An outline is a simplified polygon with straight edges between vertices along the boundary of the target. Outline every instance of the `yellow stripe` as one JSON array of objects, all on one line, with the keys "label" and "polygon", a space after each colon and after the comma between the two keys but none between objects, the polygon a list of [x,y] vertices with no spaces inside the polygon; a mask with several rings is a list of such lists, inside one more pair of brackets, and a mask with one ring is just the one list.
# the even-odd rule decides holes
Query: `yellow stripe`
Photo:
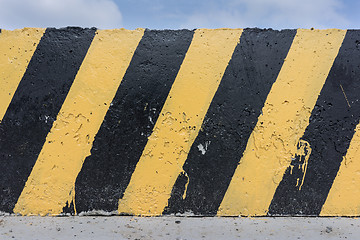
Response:
[{"label": "yellow stripe", "polygon": [[1,30],[0,39],[0,103],[0,121],[1,121],[21,80],[25,72],[29,62],[39,42],[45,31],[45,29],[33,28],[32,29],[27,28],[13,31]]},{"label": "yellow stripe", "polygon": [[358,124],[356,128],[355,133],[352,139],[346,155],[343,159],[339,170],[325,202],[322,208],[320,215],[323,216],[360,216],[360,187],[359,189],[360,181],[360,124]]},{"label": "yellow stripe", "polygon": [[66,99],[48,136],[31,174],[13,211],[24,215],[43,214],[56,215],[61,213],[66,202],[70,203],[73,199],[75,181],[85,158],[89,155],[95,135],[98,131],[128,66],[135,50],[143,34],[143,28],[134,31],[122,30],[105,30],[97,32]]},{"label": "yellow stripe", "polygon": [[242,33],[242,29],[232,30],[221,29],[211,30],[200,29],[195,31],[193,39],[174,83],[146,146],[133,174],[123,198],[119,202],[118,212],[139,215],[161,215],[167,204],[173,185],[182,169],[190,148],[200,129],[203,120],[212,99],[219,85],[225,70]]},{"label": "yellow stripe", "polygon": [[292,156],[297,152],[297,143],[307,127],[310,115],[323,85],[344,38],[346,31],[338,30],[298,30],[278,77],[267,98],[257,123],[248,141],[246,149],[235,172],[232,180],[218,211],[218,215],[250,215],[254,216],[266,214],[276,189],[291,161]]}]

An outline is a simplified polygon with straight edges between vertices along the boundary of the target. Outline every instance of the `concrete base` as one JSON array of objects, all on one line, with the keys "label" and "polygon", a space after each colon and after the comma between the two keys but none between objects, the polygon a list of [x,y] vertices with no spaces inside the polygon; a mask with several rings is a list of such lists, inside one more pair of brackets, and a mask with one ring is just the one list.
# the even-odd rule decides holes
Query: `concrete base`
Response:
[{"label": "concrete base", "polygon": [[148,218],[130,217],[79,216],[73,217],[26,217],[4,216],[0,218],[0,239],[45,239],[146,239],[248,239],[272,239],[276,240],[301,239],[357,239],[360,233],[360,220],[355,218],[304,218],[300,217],[292,218],[223,218],[167,217]]}]

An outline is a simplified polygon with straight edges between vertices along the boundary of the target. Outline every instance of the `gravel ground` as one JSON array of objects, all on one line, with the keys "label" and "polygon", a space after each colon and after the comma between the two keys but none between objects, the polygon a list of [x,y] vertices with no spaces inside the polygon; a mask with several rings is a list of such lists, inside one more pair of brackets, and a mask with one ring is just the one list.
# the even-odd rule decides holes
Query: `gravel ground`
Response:
[{"label": "gravel ground", "polygon": [[33,240],[38,239],[108,239],[175,239],[192,239],[262,239],[287,240],[292,239],[360,239],[360,220],[355,218],[304,218],[300,217],[292,218],[230,218],[208,217],[204,218],[192,217],[176,217],[172,216],[147,218],[119,216],[97,216],[40,217],[0,216],[0,239],[29,239]]}]

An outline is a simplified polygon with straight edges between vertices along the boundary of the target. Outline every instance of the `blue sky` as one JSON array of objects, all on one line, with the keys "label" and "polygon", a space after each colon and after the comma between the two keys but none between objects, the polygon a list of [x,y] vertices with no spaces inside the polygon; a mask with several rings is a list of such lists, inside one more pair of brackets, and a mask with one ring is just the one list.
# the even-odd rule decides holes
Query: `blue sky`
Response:
[{"label": "blue sky", "polygon": [[7,29],[12,29],[26,27],[55,27],[74,26],[89,27],[93,26],[103,29],[122,28],[133,29],[140,27],[153,29],[210,28],[220,28],[224,27],[235,28],[255,27],[280,29],[289,28],[339,28],[343,29],[360,28],[360,0],[182,0],[63,0],[0,0],[0,28]]}]

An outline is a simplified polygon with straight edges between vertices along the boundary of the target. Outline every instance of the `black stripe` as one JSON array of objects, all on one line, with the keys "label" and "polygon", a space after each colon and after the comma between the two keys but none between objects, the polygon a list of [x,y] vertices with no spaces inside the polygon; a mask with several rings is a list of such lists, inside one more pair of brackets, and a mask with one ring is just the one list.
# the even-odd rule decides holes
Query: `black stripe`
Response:
[{"label": "black stripe", "polygon": [[[217,211],[240,159],[246,147],[248,139],[256,124],[262,108],[272,85],[275,81],[289,49],[296,32],[295,30],[275,31],[270,30],[246,29],[243,33],[226,70],[220,85],[216,93],[204,120],[202,127],[193,145],[183,168],[185,173],[180,174],[173,188],[172,194],[164,213],[181,213],[189,211],[199,215],[214,215]],[[187,180],[189,181],[185,199],[182,198]]]},{"label": "black stripe", "polygon": [[[269,215],[319,215],[320,212],[339,169],[342,160],[346,153],[355,130],[360,118],[360,31],[348,31],[341,47],[332,67],[311,115],[308,126],[304,134],[301,139],[306,142],[300,143],[298,147],[305,146],[306,150],[312,149],[308,162],[308,165],[303,185],[300,190],[297,178],[301,182],[304,172],[300,170],[304,163],[304,156],[295,156],[285,174],[277,189],[269,209]],[[347,98],[351,107],[349,107],[345,96],[345,94]]]},{"label": "black stripe", "polygon": [[76,180],[75,196],[75,204],[77,212],[99,209],[109,211],[117,210],[119,200],[122,196],[150,135],[182,62],[192,39],[193,31],[184,30],[176,31],[146,31],[136,50],[116,95],[95,138],[91,152],[91,156],[87,157],[81,171]]},{"label": "black stripe", "polygon": [[11,213],[41,150],[47,135],[63,103],[71,85],[95,34],[95,29],[67,28],[65,29],[47,29],[40,41],[24,75],[16,91],[0,125],[0,167],[3,171],[0,175],[0,210]]}]

